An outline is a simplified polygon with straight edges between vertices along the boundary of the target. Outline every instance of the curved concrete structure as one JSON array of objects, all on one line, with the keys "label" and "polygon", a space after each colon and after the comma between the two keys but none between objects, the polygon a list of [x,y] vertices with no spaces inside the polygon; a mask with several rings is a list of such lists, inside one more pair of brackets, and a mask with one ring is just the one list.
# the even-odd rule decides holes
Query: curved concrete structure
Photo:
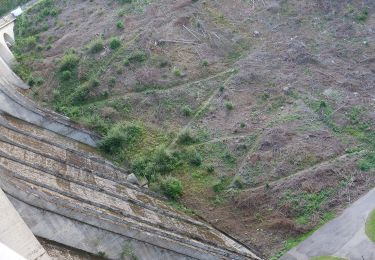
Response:
[{"label": "curved concrete structure", "polygon": [[250,249],[207,224],[169,208],[163,199],[147,190],[126,182],[128,172],[116,166],[96,155],[92,148],[98,139],[95,135],[70,122],[68,118],[63,117],[46,109],[42,109],[18,92],[17,88],[25,88],[24,83],[10,70],[8,63],[0,59],[0,186],[34,234],[52,241],[95,254],[100,253],[111,259],[118,259],[135,256],[141,259],[234,259],[259,259]]},{"label": "curved concrete structure", "polygon": [[[1,221],[0,230],[0,259],[11,259],[44,260],[49,260],[49,257],[43,248],[30,230],[24,222],[6,196],[0,188],[0,217]],[[18,253],[19,255],[14,254],[11,250]],[[6,249],[4,245],[7,247]]]},{"label": "curved concrete structure", "polygon": [[11,14],[5,16],[0,19],[0,57],[9,65],[11,65],[14,61],[14,57],[9,47],[14,44],[15,40],[14,33],[14,22],[16,18],[16,17]]}]

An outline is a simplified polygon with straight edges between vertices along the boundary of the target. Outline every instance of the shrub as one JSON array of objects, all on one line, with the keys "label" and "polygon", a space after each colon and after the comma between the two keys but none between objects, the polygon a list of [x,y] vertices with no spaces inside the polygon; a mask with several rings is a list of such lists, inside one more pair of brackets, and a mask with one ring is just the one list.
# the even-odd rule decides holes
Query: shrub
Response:
[{"label": "shrub", "polygon": [[364,22],[368,19],[369,13],[369,11],[367,7],[363,9],[356,14],[356,20],[360,22]]},{"label": "shrub", "polygon": [[202,62],[202,66],[207,67],[209,64],[207,60],[203,60]]},{"label": "shrub", "polygon": [[224,104],[227,110],[233,110],[234,108],[234,104],[230,101],[226,101]]},{"label": "shrub", "polygon": [[176,67],[174,67],[172,72],[173,72],[174,75],[178,77],[180,77],[182,75],[181,70]]},{"label": "shrub", "polygon": [[65,81],[69,81],[67,80],[71,79],[72,75],[71,71],[67,70],[66,70],[62,72],[62,80]]},{"label": "shrub", "polygon": [[177,141],[178,143],[183,145],[187,145],[195,143],[196,140],[189,129],[184,129],[178,136]]},{"label": "shrub", "polygon": [[215,170],[213,165],[207,165],[206,167],[207,173],[213,173]]},{"label": "shrub", "polygon": [[124,29],[124,23],[122,21],[118,21],[116,24],[116,27],[119,29]]},{"label": "shrub", "polygon": [[100,38],[94,40],[89,44],[88,49],[89,47],[89,52],[92,53],[97,53],[103,50],[104,48],[104,44],[102,39]]},{"label": "shrub", "polygon": [[110,41],[109,45],[112,50],[118,49],[121,45],[121,42],[119,38],[117,37],[112,37],[110,40]]},{"label": "shrub", "polygon": [[81,85],[74,91],[70,98],[72,102],[73,105],[79,105],[83,103],[87,98],[90,92],[90,87],[89,89],[88,85]]},{"label": "shrub", "polygon": [[178,179],[171,177],[169,177],[167,178],[161,182],[160,187],[164,195],[165,195],[171,199],[174,200],[176,200],[180,198],[183,192],[183,187],[181,183]]},{"label": "shrub", "polygon": [[130,55],[128,59],[130,63],[131,62],[143,62],[147,60],[147,54],[145,52],[141,51],[136,51],[134,52]]},{"label": "shrub", "polygon": [[188,106],[184,106],[183,108],[182,106],[182,111],[183,115],[187,117],[191,116],[193,112],[192,111],[190,107]]},{"label": "shrub", "polygon": [[79,63],[79,57],[75,54],[71,53],[69,54],[65,54],[61,60],[60,63],[60,71],[65,71],[70,70],[70,71],[76,68]]},{"label": "shrub", "polygon": [[188,160],[191,165],[196,166],[200,166],[202,163],[202,158],[201,156],[197,151],[193,150],[188,153]]},{"label": "shrub", "polygon": [[135,174],[142,176],[146,178],[150,181],[154,180],[161,174],[165,174],[170,172],[176,169],[181,163],[179,157],[176,153],[172,153],[164,147],[159,147],[155,152],[150,155],[143,157],[137,159],[133,161],[132,165],[132,169]]},{"label": "shrub", "polygon": [[221,180],[217,182],[213,185],[212,189],[213,187],[214,192],[218,193],[224,191],[226,187],[226,185],[225,181]]},{"label": "shrub", "polygon": [[127,4],[132,3],[132,0],[116,0],[121,4]]},{"label": "shrub", "polygon": [[124,63],[123,61],[124,66],[129,66],[130,64],[130,62],[128,58],[124,59]]},{"label": "shrub", "polygon": [[143,135],[143,129],[140,125],[136,124],[123,123],[119,123],[112,127],[107,133],[99,144],[99,148],[103,151],[111,155],[115,155],[119,153],[124,149],[128,149],[134,145]]}]

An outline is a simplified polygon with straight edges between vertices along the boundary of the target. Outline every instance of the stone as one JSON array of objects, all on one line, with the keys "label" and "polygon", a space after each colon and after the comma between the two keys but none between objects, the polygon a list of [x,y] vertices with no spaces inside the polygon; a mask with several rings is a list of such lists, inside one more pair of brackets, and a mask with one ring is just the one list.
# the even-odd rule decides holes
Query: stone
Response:
[{"label": "stone", "polygon": [[128,174],[127,181],[132,184],[137,185],[139,186],[140,184],[138,178],[134,175],[136,174],[131,173],[129,176]]}]

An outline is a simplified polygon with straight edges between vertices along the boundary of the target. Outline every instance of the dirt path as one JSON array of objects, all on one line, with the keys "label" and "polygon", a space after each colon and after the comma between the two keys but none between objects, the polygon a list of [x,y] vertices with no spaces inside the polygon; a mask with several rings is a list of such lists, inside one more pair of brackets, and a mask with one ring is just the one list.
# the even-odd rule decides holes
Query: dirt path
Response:
[{"label": "dirt path", "polygon": [[291,250],[280,259],[285,260],[306,260],[316,256],[337,256],[352,260],[370,260],[375,259],[375,244],[369,240],[365,233],[365,226],[366,220],[369,214],[375,207],[375,188],[354,203],[348,208],[338,217],[326,224],[311,236],[296,247]]}]

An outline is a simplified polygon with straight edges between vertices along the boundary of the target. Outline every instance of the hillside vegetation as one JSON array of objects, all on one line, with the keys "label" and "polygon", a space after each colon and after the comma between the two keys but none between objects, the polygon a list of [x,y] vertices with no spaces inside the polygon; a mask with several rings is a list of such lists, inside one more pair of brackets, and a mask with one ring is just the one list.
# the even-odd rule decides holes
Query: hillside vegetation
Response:
[{"label": "hillside vegetation", "polygon": [[5,14],[10,11],[11,11],[19,6],[28,2],[28,0],[0,0],[0,16],[1,16]]},{"label": "hillside vegetation", "polygon": [[375,56],[375,2],[371,0],[253,0],[179,0],[131,0],[127,1],[113,0],[43,0],[17,20],[15,29],[17,44],[13,49],[18,61],[14,69],[32,88],[27,94],[41,104],[69,117],[103,136],[99,148],[106,157],[129,169],[142,179],[148,179],[149,188],[170,198],[171,204],[189,213],[195,213],[270,258],[276,259],[349,204],[373,187],[375,168]]}]

